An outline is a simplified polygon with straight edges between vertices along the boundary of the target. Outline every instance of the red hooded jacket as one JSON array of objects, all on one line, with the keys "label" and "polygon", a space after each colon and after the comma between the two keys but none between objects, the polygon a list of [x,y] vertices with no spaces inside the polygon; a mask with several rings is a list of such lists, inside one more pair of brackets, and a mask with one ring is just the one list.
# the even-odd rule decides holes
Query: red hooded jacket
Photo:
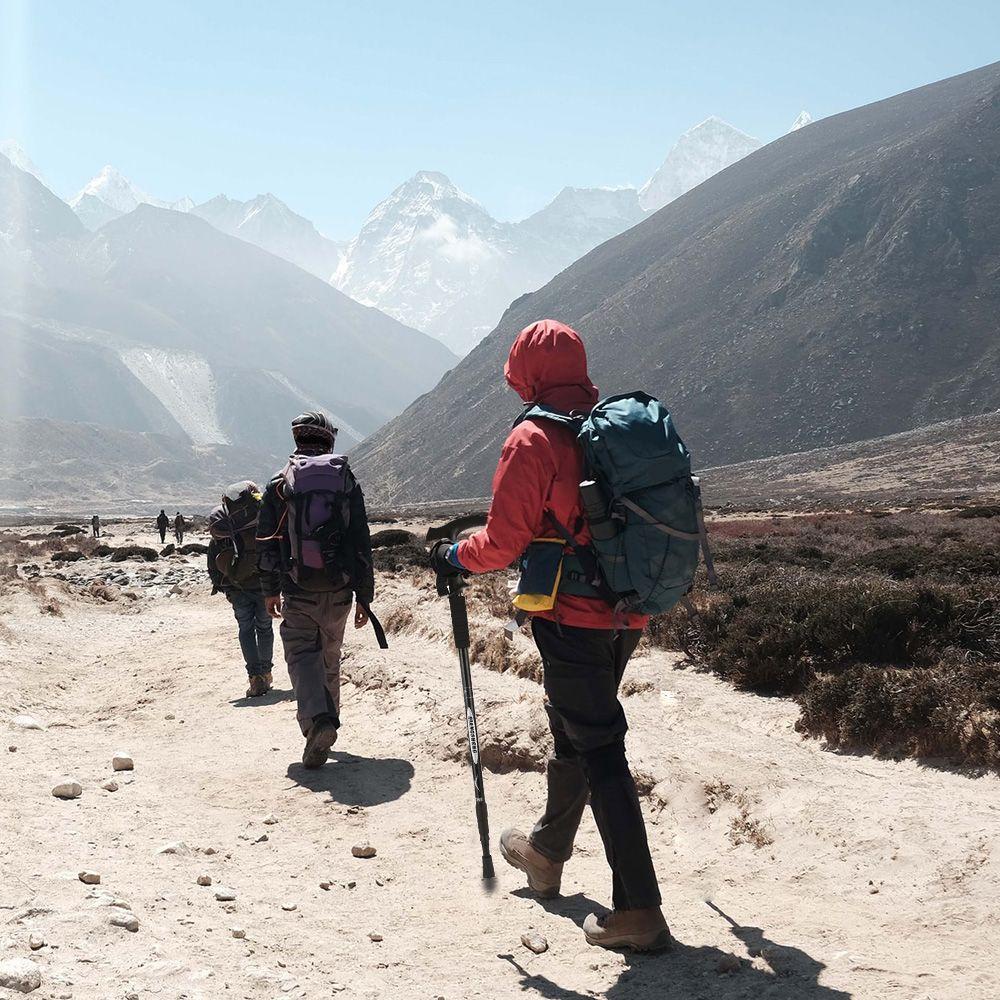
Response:
[{"label": "red hooded jacket", "polygon": [[[476,574],[509,567],[536,537],[556,537],[546,515],[548,510],[563,524],[576,532],[577,541],[588,542],[590,535],[583,516],[579,487],[582,475],[582,454],[571,429],[547,420],[524,420],[507,436],[493,481],[493,498],[486,527],[458,545],[456,556],[463,567]],[[506,381],[526,403],[544,404],[566,412],[591,409],[598,400],[598,391],[588,377],[585,347],[576,331],[553,320],[542,320],[522,330],[512,346],[505,368]],[[599,598],[558,594],[556,608],[536,615],[571,626],[600,629],[621,628],[608,604]],[[644,615],[627,615],[625,625],[629,628],[643,628],[649,619]]]}]

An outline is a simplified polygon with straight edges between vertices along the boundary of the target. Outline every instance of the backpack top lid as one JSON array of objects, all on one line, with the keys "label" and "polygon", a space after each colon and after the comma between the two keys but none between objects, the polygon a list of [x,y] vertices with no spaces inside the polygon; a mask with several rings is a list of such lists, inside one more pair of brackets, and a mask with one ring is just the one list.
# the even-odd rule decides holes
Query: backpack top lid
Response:
[{"label": "backpack top lid", "polygon": [[645,392],[636,391],[604,398],[587,414],[569,414],[538,404],[528,407],[519,419],[547,419],[576,429],[589,472],[612,486],[619,495],[662,484],[691,474],[690,454],[677,432],[667,407]]},{"label": "backpack top lid", "polygon": [[333,492],[346,492],[349,473],[347,456],[327,453],[313,455],[297,453],[291,456],[282,474],[285,485],[286,499],[293,495],[316,491]]},{"label": "backpack top lid", "polygon": [[643,392],[633,392],[609,397],[599,402],[581,425],[580,440],[588,466],[605,481],[613,484],[619,494],[634,492],[691,475],[690,454],[677,432],[667,408],[656,399]]}]

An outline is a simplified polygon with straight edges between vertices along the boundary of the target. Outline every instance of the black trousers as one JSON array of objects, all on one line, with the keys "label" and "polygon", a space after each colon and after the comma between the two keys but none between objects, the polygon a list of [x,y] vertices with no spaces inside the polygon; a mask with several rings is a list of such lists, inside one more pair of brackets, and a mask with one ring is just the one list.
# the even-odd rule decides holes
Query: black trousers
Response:
[{"label": "black trousers", "polygon": [[543,661],[546,707],[554,743],[554,755],[547,764],[547,802],[545,812],[530,834],[531,845],[553,862],[568,861],[588,795],[612,873],[614,909],[623,910],[659,906],[661,901],[636,788],[626,758],[624,739],[628,726],[617,692],[627,663],[641,638],[641,630],[617,631],[571,627],[536,618],[532,620],[532,632]]}]

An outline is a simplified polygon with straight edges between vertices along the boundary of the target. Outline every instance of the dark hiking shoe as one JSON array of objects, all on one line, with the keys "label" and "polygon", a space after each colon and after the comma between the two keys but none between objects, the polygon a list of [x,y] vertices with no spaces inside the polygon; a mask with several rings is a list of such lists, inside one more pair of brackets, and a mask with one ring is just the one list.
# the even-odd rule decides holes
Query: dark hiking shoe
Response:
[{"label": "dark hiking shoe", "polygon": [[584,921],[583,928],[586,940],[590,944],[606,948],[626,948],[634,951],[649,952],[666,950],[671,947],[672,941],[668,926],[659,907],[614,911],[601,915],[591,914]]},{"label": "dark hiking shoe", "polygon": [[249,678],[249,685],[246,696],[250,698],[263,696],[269,691],[271,686],[268,679],[268,675],[251,675]]},{"label": "dark hiking shoe", "polygon": [[528,837],[515,828],[508,828],[502,832],[500,839],[500,850],[505,862],[526,874],[529,888],[542,898],[551,898],[559,895],[563,864],[549,860],[532,846]]},{"label": "dark hiking shoe", "polygon": [[302,757],[302,764],[308,768],[319,768],[326,763],[329,749],[336,743],[338,733],[335,721],[329,716],[321,717],[316,719],[308,734]]}]

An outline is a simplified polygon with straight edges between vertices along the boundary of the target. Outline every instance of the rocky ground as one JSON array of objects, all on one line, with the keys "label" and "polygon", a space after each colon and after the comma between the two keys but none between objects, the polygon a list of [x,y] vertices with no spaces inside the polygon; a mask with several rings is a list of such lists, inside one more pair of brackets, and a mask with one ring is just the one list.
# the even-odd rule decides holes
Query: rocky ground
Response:
[{"label": "rocky ground", "polygon": [[[391,628],[391,651],[381,653],[368,630],[349,639],[341,739],[321,772],[305,772],[287,677],[279,666],[272,695],[247,701],[231,613],[222,597],[211,598],[198,554],[112,563],[108,556],[53,563],[43,539],[10,545],[0,590],[0,725],[4,730],[0,776],[0,995],[113,1000],[130,997],[199,1000],[299,997],[550,998],[780,998],[940,1000],[998,995],[1000,867],[995,852],[1000,786],[996,775],[838,754],[794,733],[795,705],[742,693],[671,654],[643,649],[627,676],[630,743],[676,948],[664,957],[626,956],[587,947],[578,928],[587,912],[608,903],[610,887],[599,839],[588,815],[559,900],[537,902],[499,858],[496,885],[481,883],[456,659],[447,642],[447,613],[423,574],[405,561],[384,560],[378,609]],[[505,825],[530,823],[542,804],[546,738],[539,685],[514,672],[531,673],[530,645],[521,636],[512,650],[498,644],[499,620],[487,613],[485,592],[476,596],[472,625],[481,646],[475,676],[494,838]],[[130,543],[123,525],[108,546]]]}]

